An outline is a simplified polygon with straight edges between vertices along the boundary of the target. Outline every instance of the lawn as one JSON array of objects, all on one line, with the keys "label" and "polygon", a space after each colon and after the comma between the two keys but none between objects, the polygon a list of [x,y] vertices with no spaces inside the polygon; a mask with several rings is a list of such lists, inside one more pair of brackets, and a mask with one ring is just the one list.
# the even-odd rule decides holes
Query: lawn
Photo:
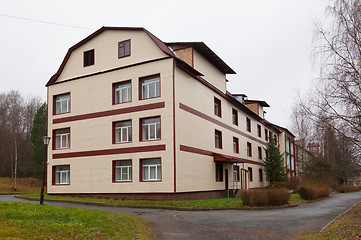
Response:
[{"label": "lawn", "polygon": [[80,209],[65,207],[58,207],[43,205],[39,205],[20,203],[0,202],[0,239],[8,240],[13,239],[151,239],[152,234],[145,221],[137,217],[126,215],[86,209]]},{"label": "lawn", "polygon": [[361,239],[361,203],[358,203],[357,205],[340,217],[335,220],[320,233],[310,232],[312,233],[295,233],[293,240],[317,240],[321,239],[334,240],[342,239],[343,240],[348,240]]},{"label": "lawn", "polygon": [[11,193],[30,193],[39,192],[40,194],[41,184],[42,183],[40,180],[33,178],[17,178],[17,190],[15,191],[12,187],[12,182],[11,178],[4,177],[0,177],[0,193],[4,194]]},{"label": "lawn", "polygon": [[[219,209],[228,208],[245,208],[240,198],[231,198],[211,199],[199,200],[177,201],[166,201],[134,200],[115,200],[111,199],[91,198],[68,197],[66,196],[50,196],[45,194],[45,199],[52,199],[67,200],[78,201],[97,202],[115,204],[121,205],[136,206],[161,207],[188,208],[202,209],[203,208]],[[34,197],[39,198],[39,194],[22,194],[22,196],[29,197]]]}]

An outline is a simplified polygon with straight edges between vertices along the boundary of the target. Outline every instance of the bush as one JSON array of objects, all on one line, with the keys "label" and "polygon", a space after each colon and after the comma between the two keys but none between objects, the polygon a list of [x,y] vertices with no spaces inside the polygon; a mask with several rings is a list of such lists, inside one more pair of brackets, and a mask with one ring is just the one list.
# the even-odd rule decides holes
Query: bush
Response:
[{"label": "bush", "polygon": [[242,199],[244,205],[261,207],[264,206],[279,206],[287,204],[290,198],[290,192],[285,188],[270,188],[266,189],[256,189],[244,190],[240,192],[240,196]]},{"label": "bush", "polygon": [[311,183],[301,184],[297,191],[303,199],[308,200],[312,200],[321,198],[329,196],[329,190],[327,185],[319,183],[320,184]]},{"label": "bush", "polygon": [[336,190],[341,193],[356,192],[358,192],[360,189],[360,187],[356,186],[345,185],[341,185],[339,186],[334,190]]}]

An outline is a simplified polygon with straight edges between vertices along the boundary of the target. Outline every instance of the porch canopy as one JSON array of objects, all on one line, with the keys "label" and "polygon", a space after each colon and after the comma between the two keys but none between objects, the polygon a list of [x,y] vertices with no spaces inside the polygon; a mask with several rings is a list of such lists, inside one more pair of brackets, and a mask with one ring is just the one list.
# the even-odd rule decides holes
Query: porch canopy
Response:
[{"label": "porch canopy", "polygon": [[230,163],[244,163],[246,162],[241,160],[241,159],[225,155],[215,153],[213,154],[214,156],[214,160],[215,162]]}]

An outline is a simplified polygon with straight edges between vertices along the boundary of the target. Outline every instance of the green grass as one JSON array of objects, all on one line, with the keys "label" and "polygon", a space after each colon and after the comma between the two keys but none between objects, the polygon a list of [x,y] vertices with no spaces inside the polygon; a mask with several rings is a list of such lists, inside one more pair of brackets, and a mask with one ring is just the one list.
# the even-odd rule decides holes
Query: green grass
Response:
[{"label": "green grass", "polygon": [[11,178],[4,177],[0,177],[0,193],[26,193],[39,192],[40,194],[41,185],[41,181],[38,180],[34,178],[18,178],[17,181],[17,190],[15,191],[12,187],[12,182]]},{"label": "green grass", "polygon": [[[45,199],[51,199],[68,200],[79,201],[96,202],[116,204],[125,205],[138,206],[159,207],[166,206],[164,207],[187,208],[197,208],[195,209],[208,208],[216,209],[223,208],[244,208],[241,198],[231,198],[213,199],[199,200],[177,201],[153,201],[145,200],[147,201],[137,200],[115,200],[111,199],[89,198],[70,197],[64,196],[53,196],[45,195]],[[33,197],[39,198],[39,194],[23,194],[20,196]]]},{"label": "green grass", "polygon": [[361,203],[359,203],[345,214],[338,218],[329,225],[325,230],[320,233],[316,232],[306,233],[296,233],[293,237],[294,240],[320,240],[324,239],[331,240],[348,240],[361,239]]},{"label": "green grass", "polygon": [[85,239],[150,239],[151,233],[147,226],[145,221],[133,216],[86,209],[80,209],[64,207],[57,207],[51,206],[20,203],[0,202],[0,239]]},{"label": "green grass", "polygon": [[302,199],[300,195],[296,193],[292,193],[294,194],[291,194],[289,202],[289,204],[295,205],[296,204],[306,203],[308,201],[303,199]]}]

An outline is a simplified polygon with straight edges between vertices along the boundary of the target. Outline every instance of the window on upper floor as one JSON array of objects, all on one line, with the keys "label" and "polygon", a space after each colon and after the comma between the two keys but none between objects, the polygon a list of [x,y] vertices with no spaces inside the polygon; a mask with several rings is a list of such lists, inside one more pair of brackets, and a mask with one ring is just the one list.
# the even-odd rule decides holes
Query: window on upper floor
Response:
[{"label": "window on upper floor", "polygon": [[69,113],[70,111],[70,93],[64,93],[66,94],[56,95],[53,98],[54,103],[53,106],[53,114],[58,114]]},{"label": "window on upper floor", "polygon": [[252,146],[250,142],[247,142],[247,155],[248,157],[252,157]]},{"label": "window on upper floor", "polygon": [[258,147],[258,159],[262,160],[262,147]]},{"label": "window on upper floor", "polygon": [[221,163],[216,163],[216,182],[223,182],[223,164]]},{"label": "window on upper floor", "polygon": [[246,118],[246,128],[248,132],[251,132],[251,121],[247,116]]},{"label": "window on upper floor", "polygon": [[85,67],[89,66],[94,65],[95,61],[95,50],[93,49],[91,50],[85,51],[83,54],[83,66]]},{"label": "window on upper floor", "polygon": [[221,100],[217,99],[219,98],[214,97],[214,113],[215,115],[220,117],[222,116],[221,113]]},{"label": "window on upper floor", "polygon": [[141,85],[140,92],[140,99],[146,99],[158,97],[160,96],[160,76],[158,73],[157,75],[147,76],[149,77],[144,77],[140,78],[140,87]]},{"label": "window on upper floor", "polygon": [[130,40],[124,40],[126,41],[122,41],[118,43],[118,58],[122,58],[125,57],[130,56]]},{"label": "window on upper floor", "polygon": [[140,139],[142,139],[142,141],[157,140],[158,140],[161,138],[161,134],[160,117],[152,117],[150,118],[145,118],[140,120],[141,125],[141,129],[140,134],[141,134]]},{"label": "window on upper floor", "polygon": [[141,159],[140,161],[141,173],[142,178],[140,179],[143,181],[160,181],[161,179],[161,159],[159,158],[155,158],[153,159]]},{"label": "window on upper floor", "polygon": [[70,128],[63,128],[65,129],[61,129],[53,130],[53,140],[54,146],[53,144],[53,149],[63,149],[70,148]]},{"label": "window on upper floor", "polygon": [[238,111],[237,110],[232,108],[232,123],[238,126]]},{"label": "window on upper floor", "polygon": [[113,123],[114,139],[113,143],[122,143],[131,142],[132,140],[132,133],[131,120],[126,120],[128,121],[123,121],[115,122]]},{"label": "window on upper floor", "polygon": [[132,181],[132,161],[130,160],[115,160],[117,161],[113,161],[113,182],[121,182]]},{"label": "window on upper floor", "polygon": [[121,103],[130,102],[132,98],[132,94],[131,81],[129,81],[131,80],[127,81],[116,83],[113,84],[113,104],[117,104]]},{"label": "window on upper floor", "polygon": [[222,149],[222,132],[217,130],[215,130],[215,147],[221,149]]},{"label": "window on upper floor", "polygon": [[65,165],[61,166],[53,166],[52,171],[52,177],[53,175],[52,184],[55,185],[65,185],[70,184],[70,165]]},{"label": "window on upper floor", "polygon": [[239,153],[239,139],[235,137],[233,137],[233,153]]},{"label": "window on upper floor", "polygon": [[268,141],[268,131],[269,130],[265,129],[265,140]]},{"label": "window on upper floor", "polygon": [[258,137],[261,137],[261,125],[257,124],[257,131]]},{"label": "window on upper floor", "polygon": [[249,182],[253,182],[253,169],[250,167],[248,167],[248,174]]}]

